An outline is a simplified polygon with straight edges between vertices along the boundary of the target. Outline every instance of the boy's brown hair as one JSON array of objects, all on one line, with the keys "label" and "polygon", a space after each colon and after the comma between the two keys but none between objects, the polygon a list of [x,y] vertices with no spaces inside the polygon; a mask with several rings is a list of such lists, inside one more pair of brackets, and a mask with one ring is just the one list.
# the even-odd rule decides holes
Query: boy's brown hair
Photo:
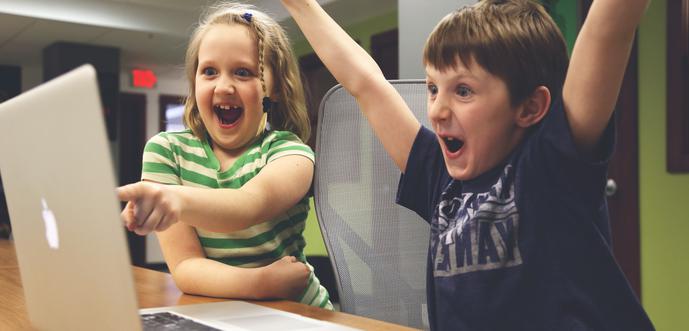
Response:
[{"label": "boy's brown hair", "polygon": [[472,6],[464,7],[444,17],[433,30],[426,43],[423,56],[425,65],[430,65],[441,71],[455,67],[458,59],[466,65],[477,63],[487,71],[503,80],[507,85],[512,106],[516,106],[526,99],[538,86],[544,86],[548,88],[553,98],[560,95],[569,62],[565,41],[558,27],[540,4],[527,0],[484,0]]}]

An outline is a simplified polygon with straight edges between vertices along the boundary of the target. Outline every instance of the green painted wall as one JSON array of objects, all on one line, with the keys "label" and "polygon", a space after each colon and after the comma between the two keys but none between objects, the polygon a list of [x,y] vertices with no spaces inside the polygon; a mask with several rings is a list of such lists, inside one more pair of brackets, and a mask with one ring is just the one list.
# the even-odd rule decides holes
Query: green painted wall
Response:
[{"label": "green painted wall", "polygon": [[[353,39],[357,40],[361,44],[363,48],[370,52],[370,39],[372,35],[382,32],[397,28],[398,24],[397,17],[397,11],[396,11],[377,17],[376,17],[344,28]],[[317,220],[313,203],[313,199],[311,199],[311,210],[307,218],[304,236],[307,244],[305,248],[305,254],[308,256],[327,256],[327,252]],[[293,41],[293,48],[296,55],[298,57],[311,53],[312,49],[306,40],[302,39]]]},{"label": "green painted wall", "polygon": [[[364,49],[370,52],[370,38],[375,34],[397,28],[398,26],[398,18],[397,11],[394,11],[387,14],[369,19],[350,26],[345,27],[345,31],[354,39],[357,40]],[[312,48],[302,35],[302,39],[296,40],[293,41],[293,49],[297,57],[313,52]]]},{"label": "green painted wall", "polygon": [[552,5],[551,15],[561,30],[566,41],[570,55],[578,30],[578,24],[577,1],[565,0],[556,0],[554,1],[549,1]]},{"label": "green painted wall", "polygon": [[689,174],[673,175],[666,172],[666,6],[667,0],[653,0],[641,24],[638,35],[639,49],[639,113],[640,193],[642,292],[642,302],[658,330],[687,330],[689,323],[689,242],[686,237],[689,233],[689,214],[686,209],[689,204]]}]

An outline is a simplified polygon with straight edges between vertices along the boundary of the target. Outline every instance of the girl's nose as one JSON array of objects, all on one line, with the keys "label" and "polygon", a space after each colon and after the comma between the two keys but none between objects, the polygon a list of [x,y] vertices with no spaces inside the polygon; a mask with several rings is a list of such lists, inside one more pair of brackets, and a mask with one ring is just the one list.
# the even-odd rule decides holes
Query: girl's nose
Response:
[{"label": "girl's nose", "polygon": [[215,88],[216,93],[227,94],[234,94],[236,91],[233,80],[226,78],[224,78],[219,80]]}]

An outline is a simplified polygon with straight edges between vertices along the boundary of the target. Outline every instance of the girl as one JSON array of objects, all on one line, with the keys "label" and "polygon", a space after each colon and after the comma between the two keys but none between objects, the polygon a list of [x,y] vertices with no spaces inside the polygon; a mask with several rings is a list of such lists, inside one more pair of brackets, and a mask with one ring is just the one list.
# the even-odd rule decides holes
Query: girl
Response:
[{"label": "girl", "polygon": [[305,244],[302,234],[309,207],[307,195],[313,175],[313,151],[302,142],[308,139],[310,129],[305,107],[303,89],[294,57],[284,32],[274,20],[250,6],[224,2],[212,8],[203,18],[191,37],[186,56],[186,71],[191,91],[185,106],[186,131],[159,134],[149,140],[144,150],[142,182],[118,188],[119,199],[128,202],[121,215],[129,230],[141,235],[156,231],[167,264],[178,287],[185,293],[219,297],[255,299],[286,298],[332,310],[328,294],[313,274],[313,268],[307,264],[303,252]]}]

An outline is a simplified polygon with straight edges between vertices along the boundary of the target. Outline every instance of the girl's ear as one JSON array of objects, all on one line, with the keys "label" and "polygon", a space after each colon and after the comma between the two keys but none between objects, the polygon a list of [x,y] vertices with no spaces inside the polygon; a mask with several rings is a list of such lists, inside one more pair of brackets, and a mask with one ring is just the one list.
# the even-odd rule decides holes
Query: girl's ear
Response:
[{"label": "girl's ear", "polygon": [[550,107],[551,99],[551,95],[548,88],[544,86],[538,86],[532,93],[517,109],[515,116],[515,123],[520,127],[527,128],[541,121],[541,120],[547,113]]}]

